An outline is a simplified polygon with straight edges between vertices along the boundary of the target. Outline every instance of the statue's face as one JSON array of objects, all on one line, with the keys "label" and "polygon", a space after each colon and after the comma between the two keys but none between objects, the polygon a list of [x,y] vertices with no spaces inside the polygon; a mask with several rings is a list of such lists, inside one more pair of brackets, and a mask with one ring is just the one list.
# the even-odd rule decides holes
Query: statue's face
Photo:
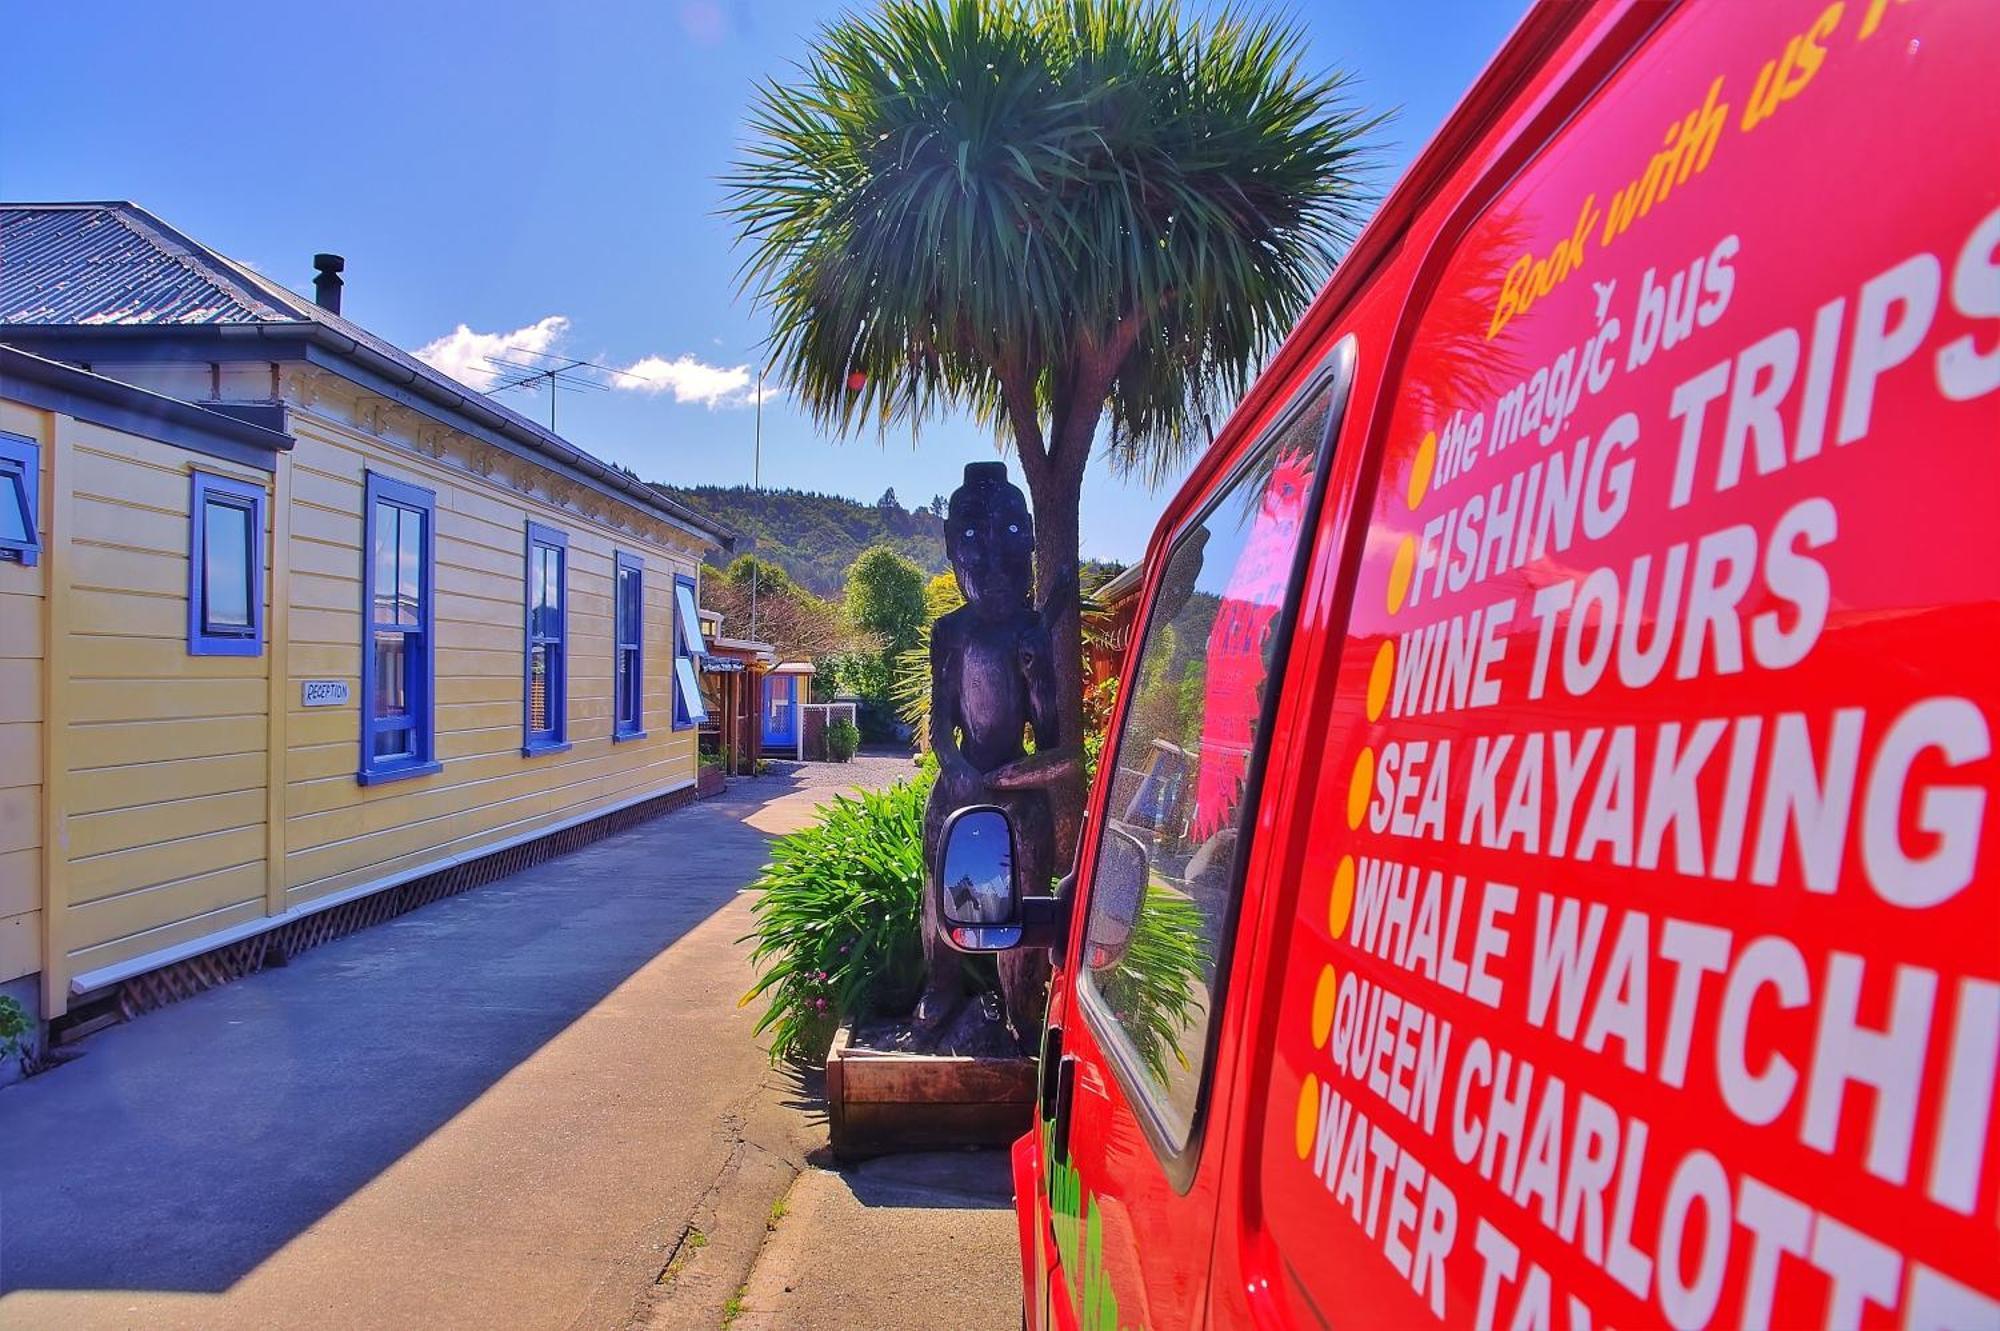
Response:
[{"label": "statue's face", "polygon": [[985,484],[961,487],[953,496],[947,516],[946,545],[959,589],[968,602],[982,609],[1005,610],[1027,603],[1032,583],[1033,525],[1022,493],[1012,485]]}]

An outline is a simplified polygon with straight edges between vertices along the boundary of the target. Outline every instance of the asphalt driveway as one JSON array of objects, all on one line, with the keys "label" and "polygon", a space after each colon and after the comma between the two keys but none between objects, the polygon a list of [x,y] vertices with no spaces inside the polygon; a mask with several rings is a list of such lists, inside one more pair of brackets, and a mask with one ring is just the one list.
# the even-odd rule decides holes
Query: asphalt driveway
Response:
[{"label": "asphalt driveway", "polygon": [[[749,983],[746,886],[765,859],[769,836],[802,824],[832,789],[904,775],[908,762],[879,759],[734,784],[728,793],[521,873],[308,952],[293,961],[91,1037],[82,1058],[0,1094],[0,1326],[595,1326],[649,1320],[662,1262],[717,1207],[783,1194],[814,1134],[785,1075],[771,1070],[737,1001]],[[705,1257],[724,1293],[749,1266],[762,1225],[734,1265]]]}]

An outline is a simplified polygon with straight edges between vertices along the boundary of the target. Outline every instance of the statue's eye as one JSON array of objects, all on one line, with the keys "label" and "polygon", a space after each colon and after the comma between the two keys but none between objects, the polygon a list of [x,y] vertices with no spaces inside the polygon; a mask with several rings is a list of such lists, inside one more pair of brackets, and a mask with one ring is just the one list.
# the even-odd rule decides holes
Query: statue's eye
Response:
[{"label": "statue's eye", "polygon": [[1017,524],[1012,524],[1010,523],[1008,527],[1008,532],[1011,534],[1018,534],[1019,528]]}]

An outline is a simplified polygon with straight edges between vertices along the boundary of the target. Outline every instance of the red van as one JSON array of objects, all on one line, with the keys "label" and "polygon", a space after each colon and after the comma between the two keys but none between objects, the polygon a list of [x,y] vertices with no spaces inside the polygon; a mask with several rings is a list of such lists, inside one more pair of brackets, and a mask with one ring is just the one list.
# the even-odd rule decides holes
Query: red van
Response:
[{"label": "red van", "polygon": [[[1067,905],[1023,897],[1003,866],[964,943],[1057,942],[1039,1124],[1014,1152],[1030,1327],[1898,1327],[2000,1328],[2000,872],[1995,865],[2000,699],[2000,8],[1990,0],[1693,0],[1543,5],[1532,12],[1379,213],[1167,512],[1147,556],[1148,582]],[[961,812],[940,850],[956,877],[1008,831],[996,809]]]}]

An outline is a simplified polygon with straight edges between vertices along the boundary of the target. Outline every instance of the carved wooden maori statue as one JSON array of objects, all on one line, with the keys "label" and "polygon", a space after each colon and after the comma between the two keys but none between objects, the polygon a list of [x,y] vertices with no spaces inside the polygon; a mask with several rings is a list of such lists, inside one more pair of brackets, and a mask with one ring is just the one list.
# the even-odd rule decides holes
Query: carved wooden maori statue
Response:
[{"label": "carved wooden maori statue", "polygon": [[[1075,595],[1074,572],[1067,571],[1040,611],[1031,605],[1033,525],[1024,496],[1008,479],[1004,463],[970,463],[948,503],[946,549],[965,605],[937,619],[931,638],[932,698],[929,736],[940,770],[926,810],[925,845],[934,851],[945,819],[957,808],[986,802],[1008,809],[1014,823],[1021,880],[1030,892],[1047,892],[1055,874],[1055,825],[1050,795],[1076,775],[1079,737],[1061,734],[1050,626],[1063,597]],[[927,986],[916,1013],[918,1029],[935,1031],[953,1016],[963,996],[961,960],[942,938],[933,891],[923,894]],[[1010,1027],[1023,1043],[1034,1041],[1039,1031],[1049,960],[1041,949],[1025,948],[999,954],[998,962]],[[1027,757],[1023,735],[1031,726],[1036,753]]]}]

